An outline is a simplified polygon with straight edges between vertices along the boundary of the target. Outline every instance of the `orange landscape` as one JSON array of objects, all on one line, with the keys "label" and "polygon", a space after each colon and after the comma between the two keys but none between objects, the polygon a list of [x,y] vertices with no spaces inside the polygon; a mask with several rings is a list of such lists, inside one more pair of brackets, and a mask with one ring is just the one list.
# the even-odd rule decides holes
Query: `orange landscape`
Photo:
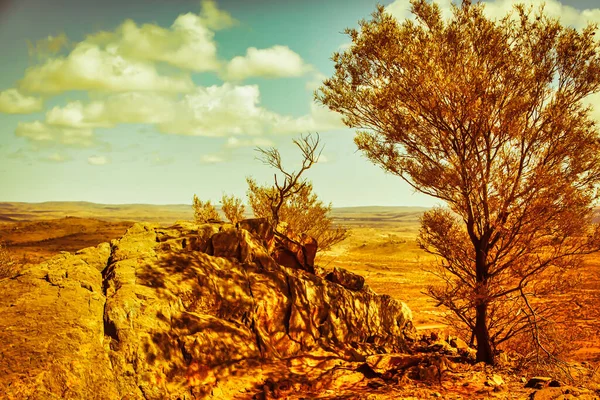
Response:
[{"label": "orange landscape", "polygon": [[380,0],[279,1],[199,0],[0,0],[0,400],[408,400],[439,399],[600,400],[600,9],[597,0]]}]

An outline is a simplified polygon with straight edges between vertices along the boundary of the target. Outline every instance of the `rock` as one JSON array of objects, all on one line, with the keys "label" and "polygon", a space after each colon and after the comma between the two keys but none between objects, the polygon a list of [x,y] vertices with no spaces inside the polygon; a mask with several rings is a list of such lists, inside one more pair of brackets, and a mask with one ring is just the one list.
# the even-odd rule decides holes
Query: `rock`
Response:
[{"label": "rock", "polygon": [[401,370],[418,364],[422,359],[422,357],[406,354],[377,354],[366,357],[366,363],[373,372],[380,374],[384,374],[388,372]]},{"label": "rock", "polygon": [[[314,354],[363,363],[368,356],[382,352],[399,353],[408,351],[416,336],[410,309],[403,303],[367,290],[353,291],[303,270],[278,264],[269,254],[266,244],[268,237],[259,221],[254,223],[241,222],[237,228],[229,224],[180,224],[167,228],[146,224],[135,224],[119,239],[110,244],[82,250],[75,255],[61,254],[46,263],[30,267],[19,276],[1,281],[0,324],[0,392],[10,399],[165,399],[214,397],[231,398],[258,385],[269,362]],[[364,374],[356,369],[350,370],[330,365],[326,383],[342,388],[366,385]],[[312,263],[310,241],[304,237],[303,262]]]},{"label": "rock", "polygon": [[32,266],[21,272],[17,277],[0,281],[0,344],[0,397],[7,399],[121,399],[105,346],[103,315],[105,298],[102,294],[102,283],[101,266],[107,264],[109,255],[104,244],[94,248],[85,249],[76,255],[66,253],[58,255],[41,264]]},{"label": "rock", "polygon": [[335,267],[333,271],[326,276],[326,279],[332,282],[339,284],[347,289],[354,291],[359,291],[364,287],[365,281],[364,277],[341,268]]},{"label": "rock", "polygon": [[238,229],[242,229],[246,230],[257,237],[258,239],[262,241],[264,246],[267,247],[273,241],[274,234],[273,230],[267,218],[256,218],[252,219],[248,219],[238,222],[236,226]]},{"label": "rock", "polygon": [[458,350],[454,347],[453,347],[447,342],[443,340],[439,340],[427,346],[426,350],[430,352],[434,352],[443,354],[452,355],[456,355],[458,354]]},{"label": "rock", "polygon": [[427,381],[432,382],[440,379],[440,370],[434,365],[420,365],[417,367],[418,375],[418,379],[423,381]]},{"label": "rock", "polygon": [[591,400],[595,400],[599,399],[597,394],[586,389],[582,389],[568,386],[562,387],[548,387],[532,392],[529,398],[532,400],[565,400],[570,399]]},{"label": "rock", "polygon": [[539,389],[546,387],[550,382],[553,379],[549,377],[545,377],[537,376],[538,377],[533,377],[529,379],[529,380],[525,385],[526,388],[530,388]]},{"label": "rock", "polygon": [[304,270],[313,274],[315,273],[314,264],[317,248],[317,243],[315,239],[307,235],[286,237],[286,236],[277,234],[274,239],[271,248],[271,255],[278,264],[291,268]]},{"label": "rock", "polygon": [[493,373],[486,381],[486,386],[495,387],[499,387],[505,385],[505,381],[504,380],[500,375],[494,374]]},{"label": "rock", "polygon": [[448,337],[448,338],[447,342],[454,348],[455,348],[460,351],[462,350],[465,351],[470,349],[469,345],[463,340],[461,338],[457,337]]},{"label": "rock", "polygon": [[75,253],[79,258],[90,266],[95,268],[99,271],[102,271],[107,265],[108,259],[110,255],[110,243],[102,243],[97,246],[85,248],[80,250]]}]

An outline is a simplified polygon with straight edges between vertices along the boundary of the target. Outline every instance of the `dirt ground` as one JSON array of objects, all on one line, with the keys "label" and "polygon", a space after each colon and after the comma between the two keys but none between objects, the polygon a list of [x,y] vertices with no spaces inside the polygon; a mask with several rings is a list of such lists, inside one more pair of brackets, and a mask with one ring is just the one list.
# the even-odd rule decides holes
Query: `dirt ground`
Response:
[{"label": "dirt ground", "polygon": [[[418,330],[425,331],[446,328],[442,317],[444,310],[437,307],[435,301],[425,295],[426,288],[438,281],[427,269],[435,259],[418,248],[416,240],[422,208],[399,208],[365,207],[333,210],[335,219],[349,228],[350,236],[331,250],[317,255],[317,264],[327,269],[341,267],[364,276],[368,285],[378,293],[385,293],[407,303],[413,312],[414,322]],[[36,221],[19,221],[14,219],[17,208],[13,208],[12,221],[0,223],[0,243],[4,243],[18,264],[38,263],[49,257],[62,251],[72,252],[120,237],[133,224],[132,220],[120,221],[105,216],[110,210],[97,213],[99,219],[72,217],[49,219],[57,216],[58,211],[51,214],[43,212],[35,214],[31,206],[22,216],[30,218],[35,215]],[[586,341],[580,343],[571,356],[574,361],[600,362],[600,254],[587,257],[581,284],[574,302],[558,295],[553,300],[567,312],[574,312],[578,314],[577,326],[588,333]],[[165,214],[163,219],[166,226],[175,214]],[[163,218],[154,213],[154,218]],[[137,213],[130,210],[131,216]],[[78,214],[72,211],[67,215]]]}]

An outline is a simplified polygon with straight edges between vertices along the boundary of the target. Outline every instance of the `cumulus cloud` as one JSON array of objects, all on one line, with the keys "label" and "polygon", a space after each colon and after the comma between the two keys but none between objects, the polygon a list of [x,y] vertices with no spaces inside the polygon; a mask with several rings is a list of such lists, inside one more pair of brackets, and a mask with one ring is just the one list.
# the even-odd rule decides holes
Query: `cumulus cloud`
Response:
[{"label": "cumulus cloud", "polygon": [[96,155],[88,157],[88,164],[96,166],[105,165],[109,163],[110,161],[107,157],[103,156],[94,156]]},{"label": "cumulus cloud", "polygon": [[54,107],[46,113],[46,121],[49,125],[83,128],[112,127],[121,123],[141,123],[154,124],[170,120],[174,118],[176,103],[173,97],[161,95],[156,93],[140,92],[130,92],[110,96],[104,99],[91,102],[87,104],[77,101],[69,103],[63,107]]},{"label": "cumulus cloud", "polygon": [[201,136],[257,135],[273,132],[287,118],[267,110],[259,105],[260,99],[259,87],[255,85],[238,86],[226,83],[220,86],[199,87],[192,93],[186,94],[177,106],[177,113],[175,118],[167,122],[158,124],[158,128],[161,132],[166,133]]},{"label": "cumulus cloud", "polygon": [[205,20],[200,16],[192,13],[188,13],[179,16],[169,29],[153,24],[145,24],[139,27],[133,20],[127,20],[113,32],[102,32],[89,36],[84,42],[101,47],[112,53],[128,59],[147,62],[163,62],[179,68],[196,71],[207,71],[216,70],[219,66],[216,55],[216,44],[214,40],[214,32],[207,27]]},{"label": "cumulus cloud", "polygon": [[213,0],[205,0],[201,2],[202,9],[200,15],[200,17],[205,26],[211,29],[215,30],[219,30],[223,29],[228,28],[238,23],[238,21],[231,16],[228,12],[219,9],[215,1]]},{"label": "cumulus cloud", "polygon": [[291,133],[311,131],[323,131],[340,129],[345,128],[340,115],[326,108],[315,103],[311,103],[310,108],[310,113],[298,118],[282,121],[279,127],[281,132]]},{"label": "cumulus cloud", "polygon": [[[90,146],[97,142],[94,136],[94,128],[110,128],[126,123],[148,124],[156,128],[160,133],[195,136],[218,137],[229,137],[225,146],[229,148],[272,145],[270,141],[259,136],[278,134],[294,134],[309,131],[319,131],[343,128],[339,115],[313,103],[310,107],[310,112],[300,117],[282,115],[266,109],[260,103],[260,92],[257,85],[235,85],[227,83],[208,87],[197,87],[192,92],[179,97],[156,93],[134,92],[109,95],[87,103],[79,101],[71,102],[61,107],[57,106],[47,111],[45,122],[20,123],[15,134],[36,143]],[[251,139],[239,139],[243,136],[256,136]]]},{"label": "cumulus cloud", "polygon": [[[548,16],[560,19],[561,23],[578,29],[583,27],[590,23],[600,23],[600,8],[580,10],[564,4],[557,0],[523,0],[518,3],[522,3],[526,6],[533,6],[535,10],[544,4],[544,11]],[[492,18],[501,18],[514,9],[515,0],[493,0],[491,1],[485,1],[485,13]],[[386,11],[400,20],[413,17],[410,11],[411,6],[409,0],[397,0],[385,7]],[[452,16],[451,7],[452,0],[436,0],[435,2],[439,5],[444,19]]]},{"label": "cumulus cloud", "polygon": [[71,90],[83,90],[116,92],[139,91],[175,92],[186,92],[194,86],[189,76],[168,76],[160,75],[152,64],[127,59],[120,55],[104,50],[92,44],[81,41],[68,56],[48,59],[44,64],[28,68],[23,79],[19,82],[20,88],[30,92],[55,94]]},{"label": "cumulus cloud", "polygon": [[202,1],[202,10],[199,14],[189,13],[178,16],[169,29],[153,24],[145,24],[138,26],[133,20],[126,20],[115,31],[104,31],[87,36],[84,40],[76,44],[70,53],[65,56],[55,57],[53,56],[69,43],[65,35],[51,36],[30,46],[30,54],[44,60],[41,64],[29,68],[20,82],[20,88],[30,92],[54,94],[72,90],[81,90],[115,92],[142,91],[167,92],[186,92],[194,86],[189,75],[170,76],[160,74],[154,63],[164,63],[185,70],[198,72],[207,71],[216,71],[222,66],[217,57],[217,51],[213,31],[231,26],[237,21],[226,12],[218,9],[214,1]]},{"label": "cumulus cloud", "polygon": [[0,113],[15,114],[27,114],[36,112],[41,110],[43,106],[43,102],[41,98],[28,96],[23,95],[18,89],[12,88],[0,92]]},{"label": "cumulus cloud", "polygon": [[36,145],[52,145],[59,144],[67,146],[80,147],[89,147],[96,144],[92,129],[86,129],[66,127],[55,127],[38,121],[32,122],[19,122],[15,132],[16,136],[25,138]]},{"label": "cumulus cloud", "polygon": [[[578,29],[584,27],[589,23],[600,23],[600,8],[580,10],[564,4],[557,0],[523,0],[519,2],[527,6],[533,6],[535,10],[544,4],[544,11],[548,16],[559,19],[561,23]],[[513,9],[514,2],[510,0],[497,0],[486,2],[485,10],[489,17],[501,18]]]},{"label": "cumulus cloud", "polygon": [[277,45],[266,49],[258,49],[254,47],[248,48],[245,56],[238,56],[233,58],[228,64],[224,75],[227,79],[239,81],[252,77],[280,78],[283,77],[297,77],[302,75],[311,70],[311,67],[305,63],[299,55],[286,46]]}]

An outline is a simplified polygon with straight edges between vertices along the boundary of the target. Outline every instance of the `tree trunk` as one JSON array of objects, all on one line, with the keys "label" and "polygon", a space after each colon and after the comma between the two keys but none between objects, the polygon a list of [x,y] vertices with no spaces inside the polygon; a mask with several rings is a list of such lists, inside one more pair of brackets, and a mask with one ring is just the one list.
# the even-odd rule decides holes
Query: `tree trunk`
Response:
[{"label": "tree trunk", "polygon": [[476,306],[476,314],[475,335],[477,342],[477,347],[476,362],[484,362],[490,365],[494,365],[494,357],[491,345],[487,324],[487,303],[483,303]]},{"label": "tree trunk", "polygon": [[492,349],[487,323],[488,298],[487,287],[489,275],[487,260],[487,236],[475,243],[476,257],[476,279],[478,286],[476,289],[476,294],[479,298],[476,304],[476,317],[474,333],[477,343],[477,349],[476,362],[484,362],[490,365],[494,365],[494,355]]}]

